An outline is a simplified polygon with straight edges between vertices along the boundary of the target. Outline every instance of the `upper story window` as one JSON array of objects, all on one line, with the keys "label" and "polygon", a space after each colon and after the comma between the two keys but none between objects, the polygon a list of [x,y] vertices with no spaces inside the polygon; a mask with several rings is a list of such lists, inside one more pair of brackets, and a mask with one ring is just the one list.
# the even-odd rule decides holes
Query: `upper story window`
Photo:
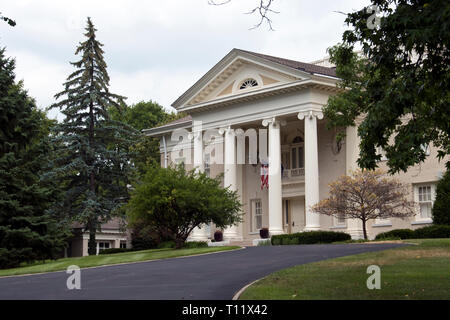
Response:
[{"label": "upper story window", "polygon": [[258,86],[258,82],[254,79],[250,79],[252,78],[248,79],[247,79],[243,81],[240,87],[240,89],[245,89],[253,87]]}]

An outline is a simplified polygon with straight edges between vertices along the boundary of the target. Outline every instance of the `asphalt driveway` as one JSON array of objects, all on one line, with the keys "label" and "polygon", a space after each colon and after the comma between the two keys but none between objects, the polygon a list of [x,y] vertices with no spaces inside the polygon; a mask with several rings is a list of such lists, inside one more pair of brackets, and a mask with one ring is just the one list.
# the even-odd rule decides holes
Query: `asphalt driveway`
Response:
[{"label": "asphalt driveway", "polygon": [[164,299],[174,300],[189,299],[203,299],[207,300],[226,299],[231,299],[236,292],[248,283],[263,277],[275,271],[296,265],[308,263],[331,258],[367,252],[389,249],[401,246],[401,244],[347,244],[343,245],[311,245],[269,246],[251,247],[240,250],[188,257],[102,267],[81,270],[81,290],[68,290],[66,284],[67,278],[71,275],[61,272],[0,278],[0,299]]}]

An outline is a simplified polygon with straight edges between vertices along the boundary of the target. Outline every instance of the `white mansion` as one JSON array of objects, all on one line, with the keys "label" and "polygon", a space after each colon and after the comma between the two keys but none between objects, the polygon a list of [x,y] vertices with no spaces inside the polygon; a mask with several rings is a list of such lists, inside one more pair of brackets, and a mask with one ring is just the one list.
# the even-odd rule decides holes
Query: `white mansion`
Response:
[{"label": "white mansion", "polygon": [[[311,212],[310,207],[328,195],[328,184],[339,177],[357,168],[358,140],[355,127],[347,127],[345,143],[337,144],[334,130],[327,130],[322,108],[327,102],[329,96],[337,93],[335,69],[324,60],[309,64],[237,49],[233,49],[199,80],[173,103],[173,107],[189,116],[159,127],[145,130],[146,135],[160,138],[161,163],[164,167],[181,160],[189,168],[197,167],[212,176],[224,173],[224,186],[237,190],[243,204],[244,222],[224,230],[224,238],[238,241],[259,238],[259,228],[268,227],[271,234],[291,233],[307,230],[330,230],[347,232],[354,238],[362,238],[362,228],[359,221],[333,218]],[[415,228],[431,223],[431,215],[436,183],[445,170],[445,161],[438,162],[435,151],[431,145],[428,151],[430,155],[425,162],[412,168],[407,172],[396,176],[411,187],[411,197],[418,203],[416,216],[406,220],[397,219],[369,221],[368,232],[371,239],[378,233],[398,228]],[[208,239],[214,231],[213,225],[195,229],[190,239]],[[266,159],[269,166],[268,185],[261,186],[261,164],[266,165]],[[383,169],[386,165],[381,161],[378,165]]]}]

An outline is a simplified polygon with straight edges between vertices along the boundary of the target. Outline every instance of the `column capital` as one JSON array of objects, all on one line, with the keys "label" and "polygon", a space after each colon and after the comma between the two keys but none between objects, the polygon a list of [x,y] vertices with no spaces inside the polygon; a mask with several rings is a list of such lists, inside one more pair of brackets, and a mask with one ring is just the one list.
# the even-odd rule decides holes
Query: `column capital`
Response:
[{"label": "column capital", "polygon": [[226,134],[234,134],[234,129],[231,128],[231,125],[227,125],[229,126],[219,128],[218,131],[220,135],[221,133],[221,135],[225,133]]},{"label": "column capital", "polygon": [[311,118],[315,117],[320,120],[323,119],[323,112],[318,110],[308,109],[309,110],[304,110],[299,112],[297,117],[298,117],[299,120],[302,120],[306,118],[313,119]]},{"label": "column capital", "polygon": [[266,118],[262,120],[262,124],[265,128],[266,127],[270,125],[274,125],[275,126],[279,125],[283,126],[286,125],[286,121],[284,120],[279,119],[276,117],[272,117],[270,118]]},{"label": "column capital", "polygon": [[188,139],[191,140],[197,140],[201,138],[202,136],[202,131],[193,131],[188,133]]}]

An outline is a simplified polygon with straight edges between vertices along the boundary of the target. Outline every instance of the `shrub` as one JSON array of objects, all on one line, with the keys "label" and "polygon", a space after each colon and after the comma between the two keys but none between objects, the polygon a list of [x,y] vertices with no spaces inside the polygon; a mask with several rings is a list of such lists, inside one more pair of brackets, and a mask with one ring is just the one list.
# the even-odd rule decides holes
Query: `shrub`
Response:
[{"label": "shrub", "polygon": [[158,249],[175,248],[176,246],[176,245],[175,241],[164,241],[160,243],[159,243],[157,247]]},{"label": "shrub", "polygon": [[267,228],[262,228],[261,230],[260,228],[259,234],[260,232],[260,237],[261,239],[265,239],[269,238],[269,229]]},{"label": "shrub", "polygon": [[390,231],[381,233],[376,236],[374,240],[380,240],[391,239],[389,240],[398,239],[410,239],[415,238],[415,235],[413,230],[409,229],[396,229]]},{"label": "shrub", "polygon": [[414,238],[420,239],[429,238],[450,238],[450,226],[446,225],[433,225],[425,227],[414,230]]},{"label": "shrub", "polygon": [[142,249],[130,248],[112,248],[108,249],[100,250],[99,255],[107,254],[111,254],[127,252],[138,251]]},{"label": "shrub", "polygon": [[183,248],[190,249],[195,248],[199,248],[208,247],[208,245],[206,241],[188,241],[187,243],[186,241],[183,247]]},{"label": "shrub", "polygon": [[270,239],[266,239],[268,240],[260,241],[256,244],[258,245],[256,246],[270,246],[271,244],[271,243]]},{"label": "shrub", "polygon": [[220,230],[216,230],[214,234],[214,238],[215,242],[218,242],[223,241],[223,232]]},{"label": "shrub", "polygon": [[351,240],[351,236],[349,234],[341,232],[325,231],[312,231],[308,232],[303,232],[291,234],[275,235],[271,237],[272,245],[281,245],[304,244],[330,243],[334,242]]},{"label": "shrub", "polygon": [[381,233],[376,236],[375,240],[390,239],[390,240],[395,239],[414,239],[437,238],[450,238],[450,226],[444,225],[433,225],[425,227],[414,230],[406,229],[398,229],[392,230],[388,232]]},{"label": "shrub", "polygon": [[436,189],[436,198],[432,210],[433,222],[438,225],[450,225],[450,170],[448,170],[443,177],[438,183]]}]

